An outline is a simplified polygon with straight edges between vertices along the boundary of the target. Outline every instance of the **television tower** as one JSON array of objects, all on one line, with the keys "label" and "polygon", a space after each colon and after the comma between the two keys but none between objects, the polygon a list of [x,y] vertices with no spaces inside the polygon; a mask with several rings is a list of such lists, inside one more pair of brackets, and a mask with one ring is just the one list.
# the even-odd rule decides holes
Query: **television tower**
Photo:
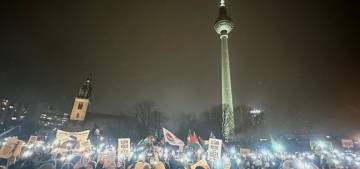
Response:
[{"label": "television tower", "polygon": [[222,99],[221,97],[222,105],[221,103],[222,109],[222,128],[223,136],[226,142],[228,141],[230,137],[234,132],[235,125],[234,122],[233,104],[232,95],[231,82],[230,69],[230,65],[228,47],[228,36],[234,26],[234,24],[232,20],[227,14],[225,3],[225,0],[220,0],[219,14],[215,22],[214,27],[215,31],[220,35],[221,45],[221,70],[222,86],[221,84],[222,90]]}]

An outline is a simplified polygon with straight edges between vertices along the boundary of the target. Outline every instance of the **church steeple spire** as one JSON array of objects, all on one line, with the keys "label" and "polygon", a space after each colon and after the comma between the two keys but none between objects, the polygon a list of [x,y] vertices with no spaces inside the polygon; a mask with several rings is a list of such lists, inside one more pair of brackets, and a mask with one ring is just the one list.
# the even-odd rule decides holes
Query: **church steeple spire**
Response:
[{"label": "church steeple spire", "polygon": [[91,77],[91,73],[86,79],[84,83],[81,86],[78,93],[77,97],[87,99],[89,99],[91,95],[92,90]]}]

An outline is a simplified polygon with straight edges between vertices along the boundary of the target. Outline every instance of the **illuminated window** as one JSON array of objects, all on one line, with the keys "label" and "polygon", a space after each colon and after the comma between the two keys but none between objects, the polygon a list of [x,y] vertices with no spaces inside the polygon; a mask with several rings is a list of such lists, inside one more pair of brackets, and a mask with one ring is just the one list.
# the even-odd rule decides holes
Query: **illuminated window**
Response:
[{"label": "illuminated window", "polygon": [[83,103],[79,103],[78,106],[78,108],[80,111],[83,107]]}]

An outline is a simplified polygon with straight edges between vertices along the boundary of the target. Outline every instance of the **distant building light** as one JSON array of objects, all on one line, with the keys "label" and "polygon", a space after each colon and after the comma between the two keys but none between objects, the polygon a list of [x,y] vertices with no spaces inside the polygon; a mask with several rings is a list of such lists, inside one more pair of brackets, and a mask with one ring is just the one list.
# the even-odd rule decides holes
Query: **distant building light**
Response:
[{"label": "distant building light", "polygon": [[3,105],[7,105],[8,101],[7,99],[4,99],[2,102]]},{"label": "distant building light", "polygon": [[252,114],[260,114],[262,111],[258,109],[254,109],[249,112]]},{"label": "distant building light", "polygon": [[11,120],[16,120],[17,118],[16,117],[12,117]]}]

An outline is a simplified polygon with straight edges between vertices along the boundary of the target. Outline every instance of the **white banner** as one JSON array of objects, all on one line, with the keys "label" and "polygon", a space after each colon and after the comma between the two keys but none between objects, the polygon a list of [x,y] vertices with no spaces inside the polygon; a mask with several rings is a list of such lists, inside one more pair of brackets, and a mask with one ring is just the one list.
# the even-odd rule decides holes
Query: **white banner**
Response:
[{"label": "white banner", "polygon": [[213,160],[220,159],[221,157],[222,144],[222,140],[218,139],[209,138],[211,139],[209,139],[208,152],[208,158],[209,160]]},{"label": "white banner", "polygon": [[120,156],[122,158],[129,157],[131,150],[131,145],[130,138],[119,138],[118,141],[118,156],[120,160]]},{"label": "white banner", "polygon": [[60,145],[59,148],[75,150],[76,151],[90,151],[90,145],[89,140],[87,140],[90,130],[86,130],[81,132],[69,132],[63,131],[58,129],[56,135],[56,139]]}]

